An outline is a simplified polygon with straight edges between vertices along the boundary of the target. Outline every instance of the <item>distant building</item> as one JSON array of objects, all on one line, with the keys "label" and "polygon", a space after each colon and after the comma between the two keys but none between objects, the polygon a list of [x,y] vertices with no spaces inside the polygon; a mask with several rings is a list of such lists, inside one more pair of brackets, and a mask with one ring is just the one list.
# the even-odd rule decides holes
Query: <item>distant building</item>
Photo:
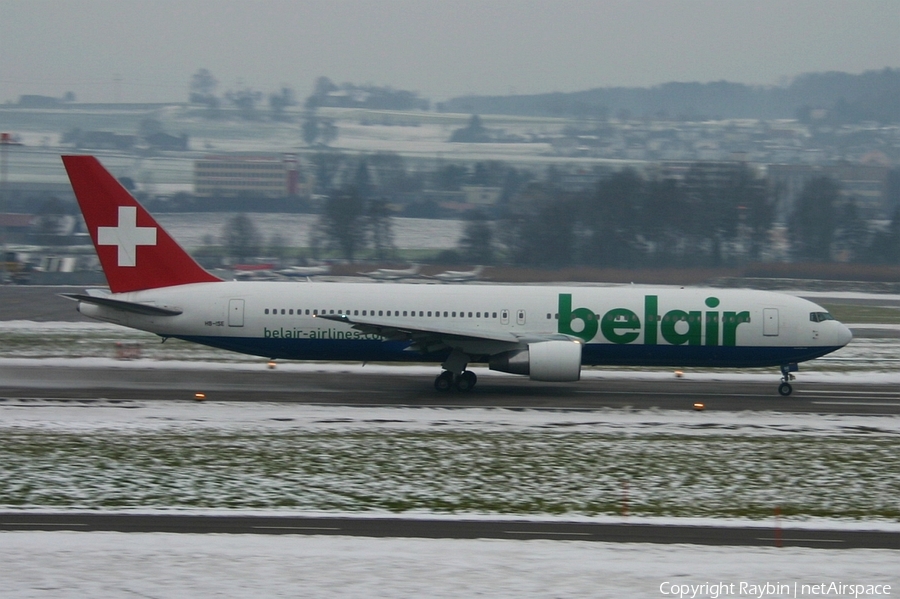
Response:
[{"label": "distant building", "polygon": [[163,151],[187,151],[189,148],[188,144],[189,138],[185,133],[180,136],[175,136],[160,132],[154,134],[148,135],[143,138],[146,145],[151,149]]},{"label": "distant building", "polygon": [[64,102],[57,98],[48,96],[38,95],[21,95],[18,100],[17,106],[21,108],[42,109],[55,108],[64,105]]},{"label": "distant building", "polygon": [[33,215],[29,214],[5,213],[0,213],[0,231],[5,237],[5,242],[8,243],[18,244],[25,243],[32,226],[37,218]]},{"label": "distant building", "polygon": [[270,198],[308,195],[308,190],[299,170],[299,166],[295,155],[259,153],[261,154],[234,154],[210,155],[196,161],[194,167],[195,195],[205,197],[222,196],[226,197],[247,194]]},{"label": "distant building", "polygon": [[114,150],[127,151],[133,149],[138,139],[136,135],[122,135],[107,131],[83,131],[77,128],[64,134],[61,141],[65,144],[70,144],[79,149],[106,150]]},{"label": "distant building", "polygon": [[502,188],[498,187],[484,186],[462,186],[462,190],[465,195],[465,199],[466,203],[479,206],[492,206],[498,202],[502,194]]},{"label": "distant building", "polygon": [[890,206],[887,206],[887,190],[890,168],[886,166],[844,163],[834,165],[818,166],[799,164],[776,164],[768,165],[767,172],[770,182],[779,194],[778,219],[785,223],[792,212],[796,201],[806,184],[815,177],[829,177],[838,183],[843,199],[856,201],[861,217],[868,219],[890,219]]}]

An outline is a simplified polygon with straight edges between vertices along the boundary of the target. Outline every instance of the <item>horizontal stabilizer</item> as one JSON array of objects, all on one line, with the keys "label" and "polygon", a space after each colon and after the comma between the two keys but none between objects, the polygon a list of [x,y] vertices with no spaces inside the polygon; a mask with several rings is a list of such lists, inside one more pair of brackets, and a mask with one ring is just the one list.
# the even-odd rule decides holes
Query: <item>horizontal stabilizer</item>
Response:
[{"label": "horizontal stabilizer", "polygon": [[155,316],[175,316],[183,313],[181,309],[165,308],[144,304],[119,300],[103,297],[81,294],[67,294],[58,294],[62,297],[76,301],[98,305],[118,310],[137,314]]}]

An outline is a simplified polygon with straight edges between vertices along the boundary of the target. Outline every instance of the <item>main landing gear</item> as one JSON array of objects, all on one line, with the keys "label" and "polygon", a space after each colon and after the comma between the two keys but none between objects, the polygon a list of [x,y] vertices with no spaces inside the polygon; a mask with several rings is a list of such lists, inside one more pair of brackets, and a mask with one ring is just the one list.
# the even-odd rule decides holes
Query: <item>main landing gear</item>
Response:
[{"label": "main landing gear", "polygon": [[461,392],[468,392],[473,389],[477,381],[477,377],[474,372],[466,370],[459,375],[455,375],[451,372],[445,370],[435,379],[434,384],[435,389],[442,392],[446,392],[454,388]]},{"label": "main landing gear", "polygon": [[448,391],[453,388],[461,392],[468,392],[473,389],[477,381],[477,377],[474,372],[466,370],[470,356],[458,348],[454,348],[442,365],[443,371],[435,380],[434,385],[436,390],[443,392]]},{"label": "main landing gear", "polygon": [[778,391],[781,396],[787,396],[791,395],[793,388],[789,381],[796,379],[792,373],[792,372],[796,372],[798,368],[797,364],[787,364],[781,366],[781,372],[782,374],[781,383],[778,388]]}]

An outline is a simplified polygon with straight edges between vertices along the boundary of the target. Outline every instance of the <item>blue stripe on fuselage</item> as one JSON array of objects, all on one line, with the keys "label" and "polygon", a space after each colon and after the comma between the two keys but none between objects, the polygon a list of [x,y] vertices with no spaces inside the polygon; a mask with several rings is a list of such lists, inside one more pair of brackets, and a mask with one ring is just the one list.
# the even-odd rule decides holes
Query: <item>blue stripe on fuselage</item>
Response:
[{"label": "blue stripe on fuselage", "polygon": [[[776,366],[813,359],[837,350],[840,347],[770,347],[657,345],[597,344],[586,344],[583,349],[582,364],[589,365],[715,367],[755,367]],[[427,354],[406,350],[411,343],[403,341],[319,339],[251,338],[203,336],[178,336],[183,340],[236,352],[276,359],[369,362],[377,361],[392,362],[443,362],[449,353],[449,349]]]}]

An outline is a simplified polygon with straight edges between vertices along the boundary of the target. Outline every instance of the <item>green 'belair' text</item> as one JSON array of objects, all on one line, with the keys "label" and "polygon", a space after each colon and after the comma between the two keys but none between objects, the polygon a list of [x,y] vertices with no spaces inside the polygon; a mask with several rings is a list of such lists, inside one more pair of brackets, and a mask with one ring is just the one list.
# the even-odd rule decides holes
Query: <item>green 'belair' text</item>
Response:
[{"label": "green 'belair' text", "polygon": [[[643,334],[643,344],[656,345],[661,340],[672,345],[736,346],[736,330],[739,325],[750,322],[750,311],[726,311],[720,314],[716,309],[721,301],[715,297],[706,297],[705,306],[714,310],[670,310],[660,317],[658,313],[658,295],[644,295],[644,310],[643,319],[632,310],[625,308],[613,308],[600,317],[590,309],[581,307],[572,309],[572,294],[559,294],[559,310],[558,333],[579,337],[586,342],[591,342],[599,331],[604,339],[612,343],[625,344],[634,342]],[[581,325],[576,332],[573,326],[574,321],[580,321]],[[686,325],[679,326],[683,321]]]}]

